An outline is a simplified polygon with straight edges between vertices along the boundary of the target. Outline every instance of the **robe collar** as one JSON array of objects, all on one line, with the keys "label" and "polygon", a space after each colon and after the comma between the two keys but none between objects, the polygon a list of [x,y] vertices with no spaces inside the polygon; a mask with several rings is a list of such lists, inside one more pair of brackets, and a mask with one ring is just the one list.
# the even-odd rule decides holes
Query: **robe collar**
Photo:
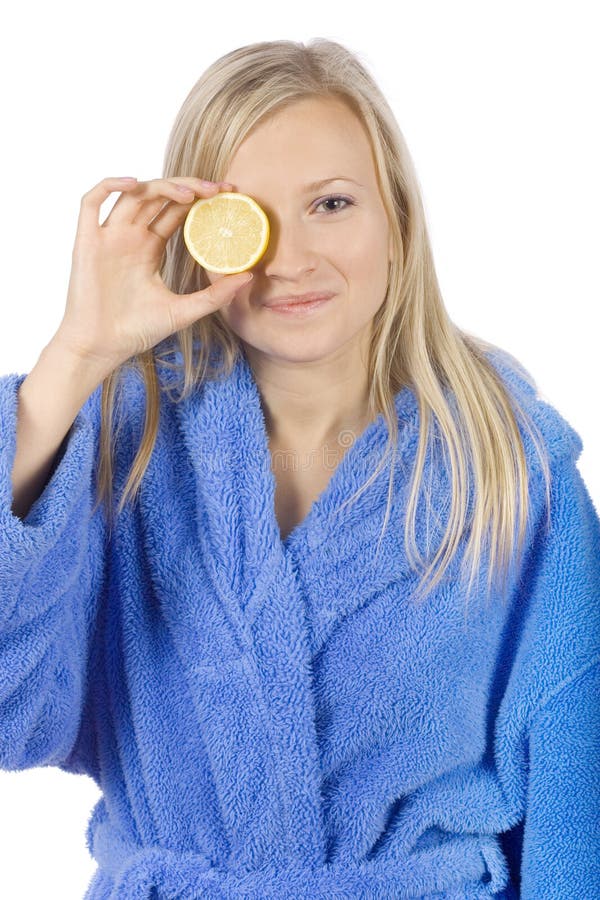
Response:
[{"label": "robe collar", "polygon": [[[303,520],[282,540],[275,514],[275,478],[271,468],[268,434],[258,386],[246,356],[241,352],[237,358],[232,371],[224,380],[207,381],[178,406],[179,418],[200,484],[240,490],[230,508],[229,524],[239,537],[257,528],[269,546],[279,544],[281,552],[310,554],[344,527],[344,513],[340,520],[336,515],[336,508],[363,483],[378,463],[387,438],[387,428],[383,415],[379,414],[355,440],[334,470],[328,483]],[[394,397],[398,417],[400,457],[418,430],[418,403],[412,388],[405,387]],[[360,503],[363,515],[369,509],[374,516],[381,500],[386,497],[389,472],[388,465],[367,491],[368,501]]]},{"label": "robe collar", "polygon": [[213,577],[229,598],[235,598],[236,614],[251,624],[273,581],[293,566],[306,580],[328,578],[333,581],[347,576],[346,585],[341,584],[335,609],[326,604],[315,612],[314,637],[319,645],[339,615],[350,610],[360,593],[364,596],[407,573],[408,565],[404,549],[404,512],[410,473],[409,462],[414,453],[418,435],[419,411],[414,390],[405,386],[395,397],[400,440],[395,465],[393,502],[378,561],[374,556],[384,519],[388,494],[389,460],[376,479],[358,499],[337,515],[338,507],[366,481],[379,462],[387,441],[387,426],[381,412],[355,440],[331,474],[331,478],[305,518],[282,540],[275,512],[275,480],[259,389],[249,362],[242,351],[228,377],[203,382],[175,407],[179,429],[195,478],[198,539],[213,570]]}]

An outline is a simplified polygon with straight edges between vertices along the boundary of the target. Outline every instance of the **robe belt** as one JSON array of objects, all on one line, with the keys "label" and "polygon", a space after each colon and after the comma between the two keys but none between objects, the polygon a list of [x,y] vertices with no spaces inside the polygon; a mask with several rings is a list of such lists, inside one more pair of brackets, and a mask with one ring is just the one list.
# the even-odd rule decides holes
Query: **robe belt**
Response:
[{"label": "robe belt", "polygon": [[207,856],[200,853],[177,851],[157,846],[137,848],[121,840],[106,822],[95,829],[93,853],[102,873],[110,877],[111,887],[101,895],[108,900],[251,900],[376,900],[397,900],[438,895],[441,890],[447,900],[462,900],[491,897],[507,900],[518,896],[511,884],[507,884],[505,861],[498,855],[496,846],[489,836],[467,838],[460,844],[460,853],[443,846],[426,854],[428,860],[415,858],[403,864],[366,862],[355,864],[340,862],[323,866],[268,869],[243,872],[216,867]]}]

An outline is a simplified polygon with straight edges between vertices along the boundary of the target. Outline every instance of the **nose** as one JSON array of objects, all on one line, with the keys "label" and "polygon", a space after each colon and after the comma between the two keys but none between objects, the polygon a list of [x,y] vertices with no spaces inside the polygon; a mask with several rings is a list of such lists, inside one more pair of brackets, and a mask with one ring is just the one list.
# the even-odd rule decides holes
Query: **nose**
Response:
[{"label": "nose", "polygon": [[263,272],[266,277],[278,280],[293,282],[300,280],[305,272],[315,270],[319,253],[313,243],[314,238],[309,235],[309,228],[300,221],[292,219],[283,221],[281,217],[275,217],[269,214],[270,230],[269,243],[265,253],[257,265]]}]

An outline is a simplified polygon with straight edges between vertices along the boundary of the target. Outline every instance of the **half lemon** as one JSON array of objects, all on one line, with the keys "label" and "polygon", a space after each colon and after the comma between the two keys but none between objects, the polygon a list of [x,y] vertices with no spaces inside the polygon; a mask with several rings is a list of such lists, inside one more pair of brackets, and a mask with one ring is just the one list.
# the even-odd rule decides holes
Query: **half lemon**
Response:
[{"label": "half lemon", "polygon": [[191,256],[208,271],[224,274],[234,274],[248,269],[261,259],[267,248],[270,232],[269,220],[265,212],[255,200],[249,196],[238,192],[221,192],[212,197],[198,199],[189,210],[183,228],[184,241]]}]

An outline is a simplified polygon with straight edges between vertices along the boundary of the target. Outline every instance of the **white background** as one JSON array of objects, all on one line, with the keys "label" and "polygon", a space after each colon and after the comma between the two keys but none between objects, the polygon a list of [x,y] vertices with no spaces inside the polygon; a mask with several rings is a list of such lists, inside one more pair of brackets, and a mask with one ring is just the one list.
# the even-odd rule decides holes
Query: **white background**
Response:
[{"label": "white background", "polygon": [[[63,316],[80,196],[105,176],[136,175],[141,181],[161,176],[164,148],[176,112],[202,71],[223,53],[259,40],[332,38],[357,53],[382,87],[403,131],[419,175],[438,275],[449,314],[457,325],[509,350],[531,371],[541,391],[579,433],[585,446],[578,465],[596,505],[600,509],[600,429],[598,423],[598,362],[600,155],[597,106],[600,75],[594,2],[476,2],[417,0],[388,4],[374,0],[351,11],[347,2],[211,4],[173,0],[161,6],[143,2],[12,4],[4,14],[0,69],[3,122],[0,161],[2,177],[0,333],[0,374],[30,371]],[[81,900],[95,868],[84,844],[84,829],[99,792],[92,780],[49,768],[17,773],[0,773],[0,895],[7,898]],[[102,208],[105,217],[117,195]]]}]

